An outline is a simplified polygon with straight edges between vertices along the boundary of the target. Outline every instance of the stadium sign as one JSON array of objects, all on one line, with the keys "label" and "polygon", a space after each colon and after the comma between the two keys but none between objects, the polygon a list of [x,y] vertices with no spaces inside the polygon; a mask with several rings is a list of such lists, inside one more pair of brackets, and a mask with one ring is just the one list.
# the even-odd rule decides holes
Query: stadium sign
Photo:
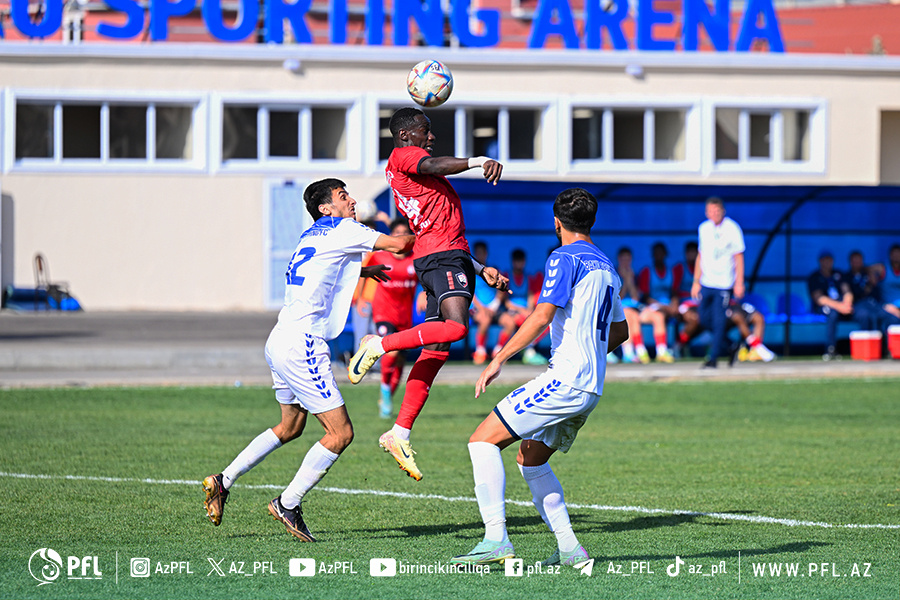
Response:
[{"label": "stadium sign", "polygon": [[[732,43],[731,0],[715,0],[712,7],[704,0],[682,0],[683,22],[679,39],[656,37],[654,27],[675,24],[675,14],[655,7],[653,0],[638,0],[635,13],[635,41],[626,39],[623,23],[629,16],[629,0],[584,0],[583,36],[579,36],[570,0],[538,0],[527,47],[534,49],[544,48],[550,39],[561,39],[567,49],[601,49],[605,35],[615,50],[674,51],[679,46],[688,52],[698,50],[701,27],[706,31],[714,50],[721,52],[732,50],[747,51],[758,41],[764,41],[770,52],[784,52],[784,46],[772,0],[746,0],[736,40]],[[266,43],[284,42],[284,21],[288,22],[297,43],[313,43],[313,38],[304,18],[312,7],[312,0],[240,0],[242,18],[234,23],[225,23],[220,0],[105,0],[112,12],[124,14],[114,22],[100,21],[96,29],[98,35],[112,39],[131,39],[142,35],[148,11],[150,39],[157,41],[167,40],[169,20],[187,15],[195,10],[199,1],[204,24],[211,37],[224,42],[242,41],[254,35],[259,25],[256,15],[262,14]],[[411,23],[415,23],[427,46],[444,46],[444,14],[441,0],[394,0],[391,13],[392,43],[397,46],[409,46]],[[464,47],[492,47],[500,44],[500,11],[496,9],[470,9],[471,0],[454,0],[449,21],[453,32]],[[24,35],[35,39],[55,36],[62,26],[64,0],[45,0],[37,21],[29,13],[29,0],[10,0],[11,25]],[[384,45],[386,18],[384,0],[367,0],[365,30],[367,44]],[[330,44],[346,44],[349,15],[347,0],[330,0]],[[6,37],[0,21],[0,38]]]}]

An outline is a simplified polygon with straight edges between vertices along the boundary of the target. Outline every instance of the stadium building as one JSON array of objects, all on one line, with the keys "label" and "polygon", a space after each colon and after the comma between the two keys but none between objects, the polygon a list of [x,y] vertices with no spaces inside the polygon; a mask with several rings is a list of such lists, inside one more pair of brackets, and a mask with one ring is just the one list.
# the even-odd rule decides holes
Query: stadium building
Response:
[{"label": "stadium building", "polygon": [[474,2],[349,0],[289,4],[281,0],[226,2],[49,1],[0,0],[0,267],[3,286],[32,287],[34,254],[46,256],[53,279],[65,280],[85,308],[96,310],[265,310],[281,306],[284,266],[308,220],[299,198],[306,183],[329,175],[345,180],[353,197],[391,211],[383,169],[392,145],[386,124],[393,109],[411,104],[404,84],[408,68],[426,57],[441,60],[454,72],[455,90],[445,106],[427,111],[438,139],[435,154],[495,156],[505,164],[504,179],[494,188],[470,173],[454,181],[464,200],[470,241],[488,239],[493,261],[505,269],[511,247],[525,246],[531,268],[538,268],[555,239],[549,231],[549,202],[563,186],[588,186],[601,200],[598,241],[611,254],[625,242],[634,249],[636,265],[649,263],[650,244],[664,239],[674,263],[685,240],[695,235],[708,194],[719,194],[747,234],[750,282],[775,305],[778,294],[803,293],[803,280],[824,245],[834,251],[840,269],[850,248],[861,248],[869,261],[886,260],[888,245],[900,239],[900,128],[900,57],[900,4],[885,3],[664,0],[486,0]]}]

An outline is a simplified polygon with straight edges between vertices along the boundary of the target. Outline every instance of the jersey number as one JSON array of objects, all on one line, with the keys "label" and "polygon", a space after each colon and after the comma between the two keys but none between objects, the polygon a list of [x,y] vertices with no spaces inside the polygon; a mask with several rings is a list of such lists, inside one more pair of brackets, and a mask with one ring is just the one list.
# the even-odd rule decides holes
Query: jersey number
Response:
[{"label": "jersey number", "polygon": [[[288,285],[302,286],[305,280],[305,278],[297,274],[298,269],[315,255],[316,249],[308,246],[297,251],[292,258],[292,264],[289,268],[286,274],[286,280]],[[296,264],[293,260],[297,260]]]},{"label": "jersey number", "polygon": [[614,291],[612,286],[607,286],[604,299],[601,304],[597,320],[597,329],[600,330],[601,339],[603,342],[607,342],[608,331],[610,323],[609,320],[613,304],[612,296]]}]

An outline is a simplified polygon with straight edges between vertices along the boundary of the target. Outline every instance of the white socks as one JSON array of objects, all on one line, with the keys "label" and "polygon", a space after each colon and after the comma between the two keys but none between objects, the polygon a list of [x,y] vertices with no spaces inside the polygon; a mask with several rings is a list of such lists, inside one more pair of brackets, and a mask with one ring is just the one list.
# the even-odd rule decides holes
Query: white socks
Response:
[{"label": "white socks", "polygon": [[503,541],[507,536],[505,521],[505,473],[502,462],[500,449],[495,445],[485,442],[475,442],[467,444],[473,466],[473,471],[475,486],[474,490],[485,527],[485,540],[497,542]]},{"label": "white socks", "polygon": [[548,463],[538,466],[519,466],[521,472],[533,495],[533,502],[544,521],[557,537],[558,547],[561,552],[571,552],[580,545],[572,529],[564,499],[562,487]]},{"label": "white socks", "polygon": [[394,435],[400,439],[408,442],[410,438],[410,434],[411,430],[400,426],[395,423],[392,428]]},{"label": "white socks", "polygon": [[258,464],[270,453],[281,446],[281,442],[271,429],[268,429],[256,437],[234,460],[223,472],[223,485],[227,491],[237,479]]},{"label": "white socks", "polygon": [[300,503],[307,492],[318,483],[337,459],[339,455],[332,452],[318,442],[310,448],[294,478],[281,495],[281,504],[287,509],[293,509]]}]

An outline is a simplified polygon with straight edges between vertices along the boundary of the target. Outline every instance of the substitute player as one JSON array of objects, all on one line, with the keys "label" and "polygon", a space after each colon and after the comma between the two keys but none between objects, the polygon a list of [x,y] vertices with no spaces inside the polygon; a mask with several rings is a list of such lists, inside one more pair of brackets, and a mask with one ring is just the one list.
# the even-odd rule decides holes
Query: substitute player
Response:
[{"label": "substitute player", "polygon": [[[366,264],[384,264],[391,270],[391,279],[377,284],[372,301],[372,314],[377,334],[383,336],[412,328],[412,317],[418,281],[414,266],[414,260],[411,252],[395,253],[384,251],[378,251],[370,254]],[[403,352],[395,351],[384,355],[381,360],[381,384],[379,402],[379,410],[381,418],[390,418],[392,414],[392,399],[402,377],[404,366]],[[406,218],[397,218],[391,224],[390,232],[392,236],[412,235]]]},{"label": "substitute player", "polygon": [[326,179],[309,185],[304,192],[304,202],[315,223],[301,235],[286,272],[285,302],[265,347],[266,360],[270,366],[276,398],[281,408],[282,422],[258,435],[221,473],[206,477],[202,484],[206,497],[204,504],[209,518],[218,527],[230,489],[238,478],[259,463],[271,452],[301,435],[310,412],[317,418],[325,430],[325,434],[307,453],[296,475],[284,491],[269,503],[268,508],[274,518],[284,524],[288,532],[303,541],[315,541],[302,517],[301,502],[304,496],[324,475],[353,438],[353,428],[331,370],[330,354],[327,342],[337,337],[344,328],[354,289],[361,274],[383,282],[388,279],[383,265],[361,268],[363,254],[374,249],[399,253],[408,251],[414,242],[412,235],[390,237],[379,233],[355,221],[355,200],[346,192],[344,183],[336,179]]},{"label": "substitute player", "polygon": [[476,398],[497,378],[504,363],[538,336],[549,323],[551,328],[552,354],[549,369],[502,400],[472,434],[468,446],[473,468],[476,497],[485,527],[485,538],[468,554],[454,557],[450,562],[461,564],[483,564],[503,561],[515,555],[507,534],[505,520],[505,475],[500,451],[521,438],[517,462],[533,496],[533,503],[544,521],[557,538],[557,550],[542,564],[574,566],[589,558],[572,530],[561,486],[548,462],[554,452],[569,450],[579,430],[601,398],[606,369],[606,355],[628,338],[628,329],[619,296],[621,282],[610,260],[592,242],[589,232],[596,219],[597,200],[584,189],[568,189],[557,195],[553,208],[555,230],[562,244],[547,260],[542,291],[536,308],[509,342],[483,371],[475,386]]},{"label": "substitute player", "polygon": [[402,108],[394,113],[389,124],[395,146],[386,165],[386,176],[398,208],[408,219],[416,238],[414,249],[416,271],[427,298],[426,322],[411,329],[386,336],[366,336],[347,368],[351,383],[358,383],[377,360],[386,352],[425,347],[410,371],[404,397],[394,427],[380,437],[379,444],[396,459],[401,469],[418,481],[423,477],[415,462],[409,440],[410,430],[426,402],[430,388],[438,372],[447,360],[451,343],[464,338],[468,334],[469,312],[477,272],[492,286],[505,289],[507,281],[496,269],[473,263],[466,238],[460,198],[445,176],[480,167],[487,182],[496,184],[502,173],[502,164],[486,157],[464,158],[432,156],[435,139],[430,121],[420,109]]}]

